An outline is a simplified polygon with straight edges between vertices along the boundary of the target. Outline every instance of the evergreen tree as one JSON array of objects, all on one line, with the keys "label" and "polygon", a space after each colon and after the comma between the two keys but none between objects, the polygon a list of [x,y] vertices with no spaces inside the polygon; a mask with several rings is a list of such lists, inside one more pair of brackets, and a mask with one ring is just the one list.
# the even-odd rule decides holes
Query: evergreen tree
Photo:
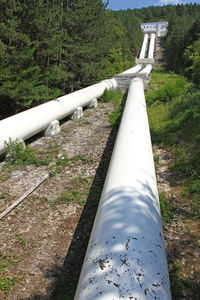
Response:
[{"label": "evergreen tree", "polygon": [[103,66],[105,57],[108,50],[108,44],[106,39],[107,31],[108,32],[105,6],[101,0],[78,0],[73,3],[73,9],[70,14],[69,19],[67,22],[68,26],[68,34],[69,36],[66,42],[65,47],[69,59],[67,69],[71,76],[71,91],[79,88],[82,86],[86,86],[94,82],[104,74]]}]

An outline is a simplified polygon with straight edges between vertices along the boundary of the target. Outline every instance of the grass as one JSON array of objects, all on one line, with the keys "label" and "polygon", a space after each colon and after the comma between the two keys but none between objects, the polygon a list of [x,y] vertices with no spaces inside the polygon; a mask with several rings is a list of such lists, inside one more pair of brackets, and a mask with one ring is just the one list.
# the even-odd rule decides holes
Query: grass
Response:
[{"label": "grass", "polygon": [[0,291],[9,291],[12,287],[16,281],[18,279],[15,277],[11,278],[5,275],[0,275]]},{"label": "grass", "polygon": [[188,299],[192,299],[197,300],[199,299],[200,291],[200,283],[198,283],[199,276],[200,274],[196,274],[196,272],[193,276],[189,275],[185,276],[184,268],[181,264],[178,259],[174,262],[173,267],[169,272],[171,285],[172,295],[173,299],[180,300],[184,298],[185,300],[185,295],[188,295]]},{"label": "grass", "polygon": [[8,149],[9,161],[5,166],[4,164],[4,168],[9,168],[9,167],[14,165],[15,166],[19,165],[20,166],[24,166],[28,165],[33,164],[37,166],[48,165],[51,159],[50,152],[51,154],[51,149],[49,152],[41,151],[37,151],[30,146],[31,145],[26,145],[22,142],[14,141],[15,142],[10,142],[8,145]]},{"label": "grass", "polygon": [[108,114],[108,119],[111,126],[111,127],[116,129],[118,128],[120,123],[123,110],[125,102],[126,94],[123,93],[123,92],[111,90],[110,91],[106,90],[101,98],[101,100],[99,101],[113,103],[114,107],[114,111],[112,113]]},{"label": "grass", "polygon": [[87,178],[78,176],[78,177],[73,178],[66,187],[65,189],[57,199],[51,204],[50,204],[53,208],[58,207],[56,206],[60,204],[74,202],[79,204],[80,206],[84,207],[84,206],[86,203],[87,197],[89,193],[90,188],[92,183],[93,177],[90,176],[88,177]]},{"label": "grass", "polygon": [[61,156],[56,158],[56,160],[54,164],[50,167],[50,176],[53,176],[62,171],[64,166],[65,166],[69,163],[69,159],[66,153],[63,151]]},{"label": "grass", "polygon": [[123,95],[125,93],[118,91],[112,90],[108,90],[106,89],[104,93],[100,99],[100,102],[111,103],[113,103],[117,108],[121,103],[121,99],[122,101]]},{"label": "grass", "polygon": [[12,277],[7,275],[6,269],[10,266],[14,264],[18,263],[18,260],[12,258],[9,254],[4,254],[6,255],[0,255],[0,294],[1,296],[1,292],[5,292],[5,293],[11,289],[16,281],[17,281],[17,277]]},{"label": "grass", "polygon": [[[152,73],[152,77],[146,97],[147,101],[148,111],[152,141],[159,144],[163,147],[167,147],[168,151],[172,154],[172,162],[169,169],[179,178],[180,185],[182,192],[182,202],[178,203],[179,207],[177,206],[176,217],[179,217],[178,212],[181,212],[187,206],[191,218],[198,226],[200,217],[200,121],[200,94],[199,87],[187,82],[183,77],[172,73],[167,73],[165,70],[159,69]],[[178,244],[175,250],[171,249],[170,257],[174,259],[170,264],[171,266],[169,270],[172,294],[172,298],[177,300],[182,299],[199,299],[200,290],[199,277],[200,273],[196,272],[192,273],[187,269],[190,269],[188,265],[183,263],[176,251],[178,252]],[[173,206],[164,194],[160,194],[160,203],[162,215],[162,221],[164,225],[171,222],[175,211]],[[194,243],[194,237],[192,237],[190,242]]]},{"label": "grass", "polygon": [[159,196],[159,198],[161,210],[162,221],[163,225],[164,225],[171,222],[172,219],[174,214],[174,208],[173,206],[167,198],[163,193],[160,193]]},{"label": "grass", "polygon": [[[152,74],[152,79],[150,83],[150,89],[146,95],[151,134],[153,143],[158,143],[162,146],[168,147],[172,154],[173,162],[169,168],[183,177],[184,179],[183,183],[185,187],[182,195],[188,200],[188,204],[194,209],[192,209],[194,216],[200,219],[200,191],[199,187],[200,177],[200,124],[199,120],[200,116],[200,107],[199,103],[200,97],[200,92],[198,88],[192,84],[187,82],[182,76],[171,73],[161,72],[163,70],[158,70]],[[174,88],[176,84],[179,88]],[[165,90],[165,98],[163,95]]]},{"label": "grass", "polygon": [[23,235],[21,234],[17,234],[17,237],[20,244],[23,248],[26,246],[27,242]]},{"label": "grass", "polygon": [[0,200],[5,200],[9,195],[6,193],[4,193],[0,192]]}]

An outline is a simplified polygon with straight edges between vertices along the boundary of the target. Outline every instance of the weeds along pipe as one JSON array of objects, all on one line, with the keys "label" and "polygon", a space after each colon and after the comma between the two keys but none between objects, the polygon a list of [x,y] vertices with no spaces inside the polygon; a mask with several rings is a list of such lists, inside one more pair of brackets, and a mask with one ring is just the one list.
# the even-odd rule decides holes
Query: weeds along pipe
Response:
[{"label": "weeds along pipe", "polygon": [[91,300],[146,299],[158,299],[167,300],[171,299],[170,287],[164,243],[156,181],[149,128],[142,79],[136,78],[131,83],[119,130],[102,194],[81,273],[77,289],[74,300]]},{"label": "weeds along pipe", "polygon": [[144,37],[142,46],[141,51],[139,57],[140,59],[144,59],[145,57],[146,50],[148,41],[148,34],[145,34]]},{"label": "weeds along pipe", "polygon": [[150,38],[150,42],[148,54],[148,58],[152,58],[151,59],[154,57],[154,53],[155,41],[156,36],[155,33],[152,33]]},{"label": "weeds along pipe", "polygon": [[113,79],[108,79],[101,82],[80,90],[48,102],[5,119],[0,121],[0,154],[6,151],[7,146],[6,143],[9,143],[10,140],[16,140],[17,138],[25,140],[43,130],[47,128],[50,123],[54,120],[60,120],[74,112],[77,107],[81,106],[85,106],[91,103],[93,99],[101,97],[106,89],[114,89],[118,86],[116,80],[112,78]]}]

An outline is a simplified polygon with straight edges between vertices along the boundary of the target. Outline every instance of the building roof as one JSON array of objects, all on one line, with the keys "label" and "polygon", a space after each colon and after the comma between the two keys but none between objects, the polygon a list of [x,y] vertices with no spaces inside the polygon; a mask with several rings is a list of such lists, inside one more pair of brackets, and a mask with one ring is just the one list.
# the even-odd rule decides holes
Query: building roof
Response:
[{"label": "building roof", "polygon": [[140,25],[156,24],[154,25],[158,24],[156,25],[160,24],[164,24],[168,25],[168,21],[160,21],[156,22],[151,22],[143,23]]}]

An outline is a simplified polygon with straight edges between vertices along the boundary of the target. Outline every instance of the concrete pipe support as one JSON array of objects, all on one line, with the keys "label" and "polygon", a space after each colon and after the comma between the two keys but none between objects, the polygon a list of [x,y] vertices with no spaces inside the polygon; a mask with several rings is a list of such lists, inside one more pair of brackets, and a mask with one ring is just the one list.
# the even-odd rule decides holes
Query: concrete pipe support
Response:
[{"label": "concrete pipe support", "polygon": [[144,37],[142,46],[140,54],[139,59],[144,59],[145,57],[146,50],[147,48],[148,38],[148,34],[145,34]]},{"label": "concrete pipe support", "polygon": [[155,173],[145,100],[143,89],[143,83],[141,79],[136,78],[131,83],[126,104],[110,164],[89,243],[75,297],[75,300],[115,300],[124,299],[128,300],[133,299],[158,299],[167,300],[171,299],[170,288],[164,243]]},{"label": "concrete pipe support", "polygon": [[155,33],[152,33],[150,38],[150,42],[148,54],[148,58],[152,58],[151,59],[154,57],[154,53],[155,41],[156,36]]},{"label": "concrete pipe support", "polygon": [[7,145],[5,144],[18,139],[25,140],[43,130],[47,128],[52,121],[62,119],[67,116],[73,113],[77,107],[83,107],[89,105],[93,99],[101,97],[106,89],[108,90],[117,88],[117,84],[116,80],[112,78],[101,82],[67,95],[61,97],[15,115],[0,121],[0,154],[6,151]]}]

